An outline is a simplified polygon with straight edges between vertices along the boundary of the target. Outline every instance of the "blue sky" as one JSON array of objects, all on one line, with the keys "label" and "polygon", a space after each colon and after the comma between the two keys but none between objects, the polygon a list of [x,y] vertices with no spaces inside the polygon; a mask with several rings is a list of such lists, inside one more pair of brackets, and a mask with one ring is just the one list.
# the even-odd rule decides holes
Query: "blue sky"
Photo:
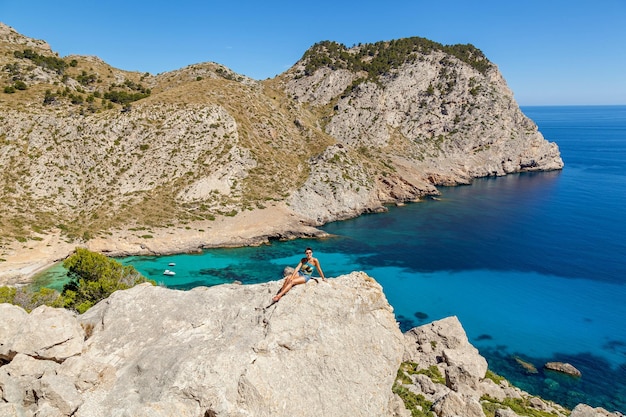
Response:
[{"label": "blue sky", "polygon": [[626,104],[626,0],[527,0],[523,1],[487,0],[400,0],[347,2],[322,0],[305,1],[179,0],[175,1],[91,0],[0,0],[0,21],[29,37],[46,40],[54,51],[63,56],[74,54],[95,55],[117,68],[155,74],[206,61],[218,62],[241,74],[257,79],[270,78],[292,67],[310,46],[322,40],[337,41],[347,46],[414,36],[424,37],[443,44],[470,43],[482,50],[500,69],[520,105]]}]

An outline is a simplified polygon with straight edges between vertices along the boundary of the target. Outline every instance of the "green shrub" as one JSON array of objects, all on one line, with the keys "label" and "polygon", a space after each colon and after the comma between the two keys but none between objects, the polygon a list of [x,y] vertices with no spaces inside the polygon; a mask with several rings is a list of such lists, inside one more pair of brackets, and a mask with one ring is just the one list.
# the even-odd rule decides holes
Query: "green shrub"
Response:
[{"label": "green shrub", "polygon": [[411,413],[412,417],[434,417],[434,413],[430,410],[432,406],[431,402],[427,401],[423,395],[419,395],[414,393],[396,381],[392,388],[392,392],[398,395],[402,399],[405,406]]},{"label": "green shrub", "polygon": [[[406,38],[360,45],[356,50],[350,50],[345,46],[336,42],[326,41],[319,42],[305,52],[303,57],[306,62],[304,74],[311,75],[319,68],[327,67],[333,70],[340,69],[347,69],[354,72],[365,71],[369,74],[370,80],[388,73],[393,69],[399,68],[403,63],[418,61],[423,54],[429,54],[434,51],[442,51],[453,56],[471,66],[478,71],[484,74],[492,65],[479,49],[470,44],[460,45],[445,45],[420,37]],[[449,61],[443,61],[441,65],[447,65]]]},{"label": "green shrub", "polygon": [[9,303],[13,304],[15,296],[16,290],[16,288],[12,287],[3,286],[1,287],[0,288],[0,303]]},{"label": "green shrub", "polygon": [[138,284],[146,282],[155,283],[146,279],[133,266],[125,266],[116,261],[101,254],[93,252],[83,248],[77,248],[74,254],[64,261],[63,266],[67,269],[70,280],[64,287],[62,292],[63,306],[82,314],[95,304],[111,295],[114,291],[130,288]]},{"label": "green shrub", "polygon": [[52,90],[46,90],[45,93],[43,104],[46,105],[52,104],[52,103],[56,102],[57,97],[58,96],[50,91]]},{"label": "green shrub", "polygon": [[30,49],[25,49],[23,52],[17,51],[14,52],[14,56],[19,59],[28,59],[32,61],[35,65],[55,71],[59,74],[63,74],[64,70],[67,65],[64,60],[53,56],[47,56],[41,55],[34,51]]},{"label": "green shrub", "polygon": [[500,385],[501,382],[507,379],[497,374],[490,370],[487,370],[485,377],[487,379],[488,379],[492,380],[495,384]]},{"label": "green shrub", "polygon": [[[482,408],[487,417],[494,417],[496,410],[509,408],[519,416],[536,417],[554,417],[555,414],[546,411],[542,411],[535,408],[530,404],[529,398],[506,398],[501,401],[484,395],[481,399]],[[569,410],[565,410],[567,415],[569,415]]]},{"label": "green shrub", "polygon": [[58,292],[52,289],[43,287],[37,291],[33,291],[27,287],[23,287],[18,289],[17,289],[13,304],[18,305],[29,312],[42,305],[47,305],[53,307],[62,307],[63,305],[61,298]]},{"label": "green shrub", "polygon": [[37,291],[33,291],[28,287],[22,287],[18,288],[3,286],[5,287],[0,287],[0,303],[10,303],[21,307],[29,312],[42,305],[48,305],[54,307],[62,307],[62,302],[59,293],[53,289],[45,288],[41,288]]},{"label": "green shrub", "polygon": [[125,91],[112,91],[104,93],[104,98],[112,102],[120,104],[127,104],[131,102],[136,101],[149,96],[149,93],[129,93]]},{"label": "green shrub", "polygon": [[85,86],[95,83],[97,80],[97,75],[95,74],[89,74],[85,71],[81,71],[83,72],[75,78],[81,84]]},{"label": "green shrub", "polygon": [[[420,369],[420,365],[413,362],[407,361],[402,363],[399,369],[399,373],[401,370],[406,376],[406,374],[410,375],[421,374],[428,376],[434,383],[443,384],[445,385],[445,377],[442,376],[440,370],[436,365],[432,365],[426,369]],[[408,377],[402,383],[411,383]]]},{"label": "green shrub", "polygon": [[27,89],[28,88],[26,83],[20,80],[16,81],[15,80],[14,86],[16,90],[22,90],[22,91]]}]

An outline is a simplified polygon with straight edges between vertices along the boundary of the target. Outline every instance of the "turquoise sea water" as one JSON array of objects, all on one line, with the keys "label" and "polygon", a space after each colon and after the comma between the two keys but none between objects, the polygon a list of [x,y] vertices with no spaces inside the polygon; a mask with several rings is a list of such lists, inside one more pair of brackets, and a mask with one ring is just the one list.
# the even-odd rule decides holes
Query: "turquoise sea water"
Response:
[{"label": "turquoise sea water", "polygon": [[[469,339],[487,359],[491,369],[527,391],[572,407],[580,402],[626,413],[626,194],[626,106],[575,106],[571,107],[522,107],[523,112],[536,122],[546,139],[558,143],[566,167],[560,172],[522,174],[476,180],[471,186],[443,188],[441,198],[389,209],[387,213],[366,215],[352,220],[327,224],[323,229],[337,236],[329,239],[280,242],[257,248],[215,249],[196,255],[124,258],[121,262],[133,265],[145,275],[172,288],[188,289],[201,285],[214,285],[237,280],[247,284],[279,279],[284,265],[295,265],[306,246],[312,246],[328,277],[336,276],[356,270],[363,270],[381,283],[403,330],[455,314],[466,329]],[[582,378],[568,377],[542,369],[547,361],[569,362],[582,371]],[[514,358],[534,364],[539,372],[529,375]],[[175,277],[162,276],[164,269],[174,269]]]}]

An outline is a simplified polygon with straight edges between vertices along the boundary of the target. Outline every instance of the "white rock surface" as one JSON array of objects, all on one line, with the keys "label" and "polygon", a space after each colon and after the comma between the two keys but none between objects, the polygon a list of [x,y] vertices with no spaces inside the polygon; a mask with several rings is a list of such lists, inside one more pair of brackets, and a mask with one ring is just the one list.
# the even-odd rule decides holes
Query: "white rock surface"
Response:
[{"label": "white rock surface", "polygon": [[[412,362],[416,367],[402,386],[425,399],[424,406],[437,417],[459,416],[484,417],[481,401],[488,397],[500,403],[506,398],[521,399],[532,408],[563,417],[569,413],[560,406],[525,393],[504,380],[497,383],[485,377],[487,362],[470,343],[457,317],[450,317],[412,329],[403,336],[379,284],[361,271],[329,280],[296,286],[277,303],[271,304],[271,297],[279,290],[280,281],[247,286],[232,284],[181,292],[144,284],[125,291],[118,291],[79,317],[60,309],[42,308],[27,314],[18,307],[1,304],[0,346],[8,347],[0,360],[0,417],[112,417],[303,416],[411,416],[399,396],[391,392],[401,360]],[[574,417],[618,417],[622,415],[580,404],[570,414]],[[52,350],[40,348],[56,343],[72,345],[80,340],[82,346],[72,355],[39,355]],[[417,371],[435,367],[444,378],[444,382]],[[513,410],[498,404],[496,416],[515,417]],[[61,329],[81,328],[80,334],[49,330],[55,320]],[[31,339],[33,346],[12,342]]]},{"label": "white rock surface", "polygon": [[[277,303],[271,305],[271,298],[280,287],[280,281],[248,286],[230,285],[179,291],[145,285],[117,292],[74,320],[75,327],[84,328],[87,339],[75,356],[66,358],[61,364],[30,358],[37,349],[16,343],[11,349],[17,353],[11,362],[0,368],[0,387],[3,399],[28,414],[39,409],[77,417],[100,416],[335,416],[345,415],[380,416],[392,415],[399,402],[390,390],[404,349],[402,334],[379,284],[363,273],[356,272],[325,282],[312,282],[294,288]],[[27,321],[39,320],[46,329],[50,320],[66,316],[64,310],[46,309],[32,312]],[[15,368],[33,369],[32,362],[41,363],[37,371],[21,371],[19,377],[13,377]],[[29,385],[37,396],[28,399],[22,392]]]}]

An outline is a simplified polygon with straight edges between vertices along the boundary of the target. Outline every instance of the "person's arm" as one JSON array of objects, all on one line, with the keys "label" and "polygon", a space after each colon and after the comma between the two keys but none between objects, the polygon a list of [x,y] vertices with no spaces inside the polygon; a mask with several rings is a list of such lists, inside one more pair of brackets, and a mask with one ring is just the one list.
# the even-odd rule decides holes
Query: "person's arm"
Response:
[{"label": "person's arm", "polygon": [[303,260],[300,260],[300,261],[296,267],[295,268],[292,274],[293,276],[297,275],[298,272],[301,268],[303,264]]},{"label": "person's arm", "polygon": [[325,282],[326,280],[326,279],[321,267],[321,266],[318,259],[316,257],[315,261],[315,265],[321,277]]}]

